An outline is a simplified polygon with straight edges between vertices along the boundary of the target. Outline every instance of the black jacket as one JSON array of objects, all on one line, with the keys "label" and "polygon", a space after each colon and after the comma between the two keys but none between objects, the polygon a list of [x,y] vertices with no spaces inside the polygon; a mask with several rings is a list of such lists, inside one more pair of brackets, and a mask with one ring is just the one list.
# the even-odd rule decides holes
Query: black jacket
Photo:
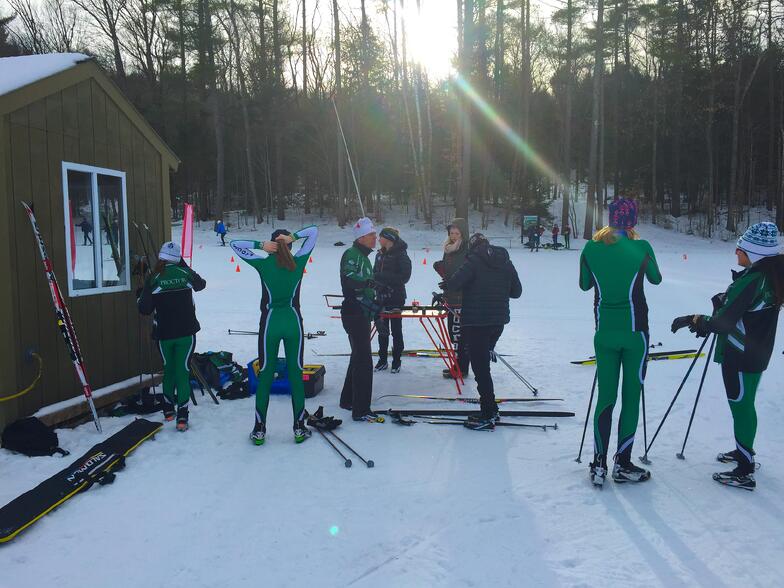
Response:
[{"label": "black jacket", "polygon": [[379,302],[387,306],[391,305],[400,306],[404,304],[407,296],[405,285],[410,279],[412,270],[411,261],[407,253],[407,243],[400,238],[389,250],[382,249],[377,252],[373,269],[375,282],[382,284],[392,289],[391,293],[384,300]]},{"label": "black jacket", "polygon": [[162,271],[148,278],[137,300],[139,311],[144,315],[154,314],[152,338],[156,340],[166,340],[194,335],[201,328],[196,318],[192,292],[203,290],[206,286],[206,281],[194,271],[182,262],[178,265],[168,263]]},{"label": "black jacket", "polygon": [[484,243],[470,250],[465,261],[453,276],[446,281],[445,289],[462,290],[462,303],[461,326],[489,326],[504,325],[510,322],[509,298],[519,298],[523,290],[517,273],[506,249]]}]

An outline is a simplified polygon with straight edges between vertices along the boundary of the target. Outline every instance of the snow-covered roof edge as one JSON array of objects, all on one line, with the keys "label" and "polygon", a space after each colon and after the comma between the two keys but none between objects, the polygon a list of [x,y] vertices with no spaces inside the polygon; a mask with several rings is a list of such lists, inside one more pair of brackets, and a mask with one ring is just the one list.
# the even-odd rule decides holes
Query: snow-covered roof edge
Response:
[{"label": "snow-covered roof edge", "polygon": [[84,61],[92,59],[87,55],[78,53],[57,53],[53,54],[47,54],[0,58],[0,96],[4,95],[71,68]]}]

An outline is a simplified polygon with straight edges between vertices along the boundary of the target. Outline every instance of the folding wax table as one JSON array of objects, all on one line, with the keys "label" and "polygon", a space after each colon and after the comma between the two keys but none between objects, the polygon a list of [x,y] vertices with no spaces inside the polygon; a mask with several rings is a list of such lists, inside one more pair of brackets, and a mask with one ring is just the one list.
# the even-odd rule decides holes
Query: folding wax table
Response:
[{"label": "folding wax table", "polygon": [[[407,306],[397,309],[393,312],[389,311],[382,311],[379,316],[386,319],[398,318],[406,320],[417,320],[434,346],[436,351],[452,375],[458,394],[462,394],[461,387],[463,379],[457,360],[457,354],[450,340],[447,320],[449,310],[442,306],[416,306]],[[341,305],[332,303],[330,299],[342,298],[342,295],[325,294],[324,296],[328,307],[332,309],[339,309]],[[376,333],[375,324],[371,333],[371,340]]]}]

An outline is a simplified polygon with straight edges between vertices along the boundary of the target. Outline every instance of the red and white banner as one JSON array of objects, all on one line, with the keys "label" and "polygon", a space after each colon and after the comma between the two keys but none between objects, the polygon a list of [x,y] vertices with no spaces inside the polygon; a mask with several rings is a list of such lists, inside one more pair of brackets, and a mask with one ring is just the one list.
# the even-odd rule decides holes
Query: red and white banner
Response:
[{"label": "red and white banner", "polygon": [[184,204],[183,222],[183,226],[181,244],[182,257],[187,262],[189,266],[192,265],[193,235],[193,204]]}]

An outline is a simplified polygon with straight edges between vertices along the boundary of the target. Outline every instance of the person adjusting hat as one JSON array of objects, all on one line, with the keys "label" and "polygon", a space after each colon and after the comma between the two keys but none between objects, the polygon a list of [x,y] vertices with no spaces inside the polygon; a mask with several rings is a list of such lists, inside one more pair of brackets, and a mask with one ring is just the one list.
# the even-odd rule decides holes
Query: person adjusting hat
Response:
[{"label": "person adjusting hat", "polygon": [[137,303],[140,313],[154,316],[152,336],[157,341],[164,365],[163,386],[163,410],[165,421],[174,420],[176,404],[176,427],[180,432],[188,429],[188,405],[192,390],[190,382],[190,359],[195,349],[196,333],[201,329],[196,316],[192,293],[202,291],[206,286],[206,281],[188,266],[181,257],[181,250],[178,244],[172,241],[163,244],[160,250],[156,267],[137,296]]}]

